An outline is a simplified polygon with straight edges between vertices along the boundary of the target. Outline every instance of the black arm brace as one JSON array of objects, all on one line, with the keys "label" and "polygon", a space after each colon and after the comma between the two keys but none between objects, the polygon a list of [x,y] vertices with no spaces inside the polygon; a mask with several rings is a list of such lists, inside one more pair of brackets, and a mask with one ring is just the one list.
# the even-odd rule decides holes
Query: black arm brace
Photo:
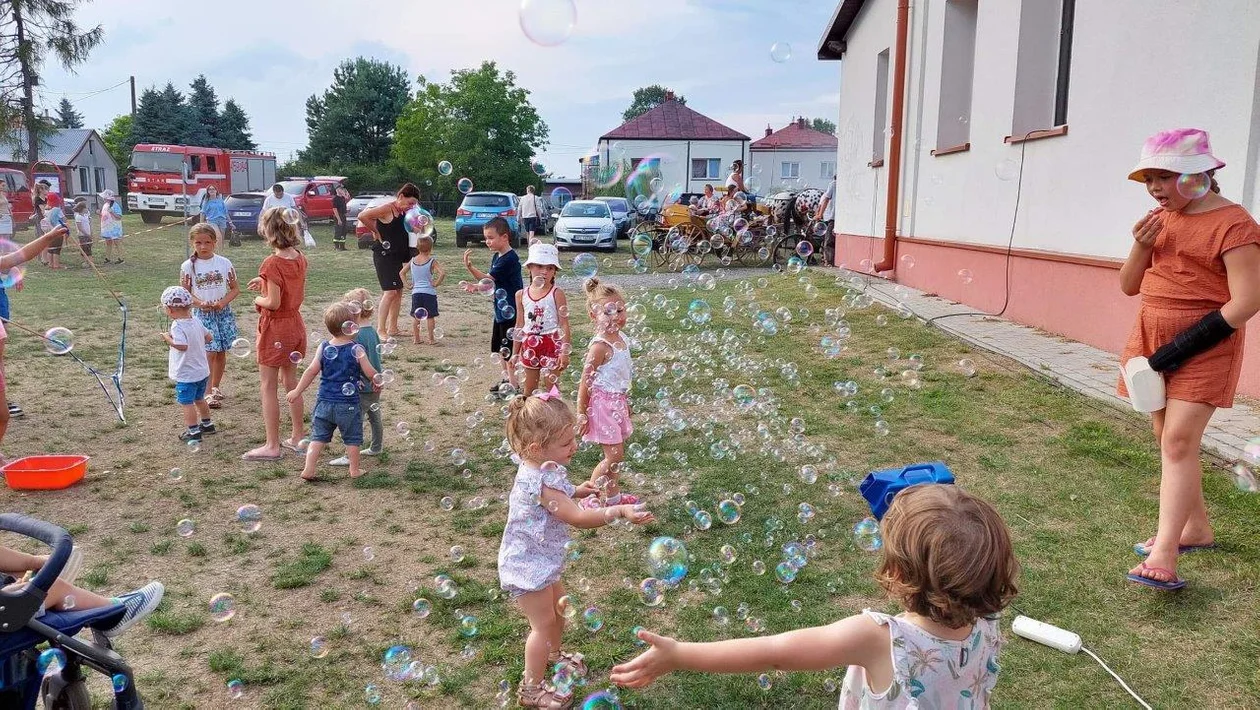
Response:
[{"label": "black arm brace", "polygon": [[1219,309],[1203,317],[1201,320],[1175,336],[1172,341],[1159,348],[1149,359],[1149,364],[1154,371],[1163,373],[1174,371],[1191,358],[1213,347],[1231,336],[1236,331],[1224,319]]}]

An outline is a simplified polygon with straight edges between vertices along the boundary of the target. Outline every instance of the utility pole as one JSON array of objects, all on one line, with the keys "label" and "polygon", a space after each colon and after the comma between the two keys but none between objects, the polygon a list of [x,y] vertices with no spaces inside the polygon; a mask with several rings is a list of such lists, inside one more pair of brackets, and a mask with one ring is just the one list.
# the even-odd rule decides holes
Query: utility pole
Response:
[{"label": "utility pole", "polygon": [[130,85],[131,113],[133,119],[136,112],[136,88],[134,75],[129,77]]}]

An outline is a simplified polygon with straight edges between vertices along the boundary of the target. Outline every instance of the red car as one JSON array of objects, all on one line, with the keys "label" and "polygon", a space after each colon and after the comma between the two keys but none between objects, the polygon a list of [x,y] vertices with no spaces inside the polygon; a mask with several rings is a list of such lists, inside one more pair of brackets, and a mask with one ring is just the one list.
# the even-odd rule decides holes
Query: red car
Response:
[{"label": "red car", "polygon": [[341,176],[316,176],[314,177],[290,177],[277,182],[283,186],[285,192],[293,197],[299,209],[312,221],[334,219],[333,199],[337,187],[347,179]]},{"label": "red car", "polygon": [[0,168],[0,178],[11,206],[12,215],[15,231],[30,227],[30,220],[34,210],[32,196],[25,174],[20,170],[5,168]]}]

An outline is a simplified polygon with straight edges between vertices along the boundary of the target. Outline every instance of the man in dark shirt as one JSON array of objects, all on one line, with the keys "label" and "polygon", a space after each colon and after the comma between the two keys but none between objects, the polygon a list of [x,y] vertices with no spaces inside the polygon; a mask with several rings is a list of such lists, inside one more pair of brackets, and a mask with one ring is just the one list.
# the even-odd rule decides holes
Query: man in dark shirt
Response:
[{"label": "man in dark shirt", "polygon": [[347,188],[343,185],[338,185],[332,202],[334,210],[335,228],[333,241],[335,250],[346,250],[345,242],[347,233],[347,224],[346,220],[347,202],[349,195]]},{"label": "man in dark shirt", "polygon": [[[483,229],[486,246],[494,252],[489,272],[484,272],[473,266],[471,249],[464,252],[463,261],[470,274],[479,280],[490,278],[493,282],[493,296],[495,300],[491,342],[491,352],[500,358],[504,376],[500,383],[491,388],[491,393],[506,394],[502,388],[506,384],[514,390],[519,389],[514,370],[510,363],[512,344],[507,332],[514,327],[516,322],[515,302],[517,293],[524,287],[519,257],[510,245],[511,233],[508,223],[501,217],[496,217],[488,222]],[[481,284],[473,283],[464,287],[469,293],[482,292]]]}]

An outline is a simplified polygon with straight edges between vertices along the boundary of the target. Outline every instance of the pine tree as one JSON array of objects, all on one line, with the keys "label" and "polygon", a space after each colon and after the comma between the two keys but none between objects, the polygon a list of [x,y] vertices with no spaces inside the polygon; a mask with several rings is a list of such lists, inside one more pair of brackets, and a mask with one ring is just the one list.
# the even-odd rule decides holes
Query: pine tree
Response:
[{"label": "pine tree", "polygon": [[191,131],[187,138],[186,144],[193,145],[222,147],[218,134],[219,102],[215,91],[203,74],[199,75],[190,85],[191,90],[188,97],[188,108],[190,115]]},{"label": "pine tree", "polygon": [[164,89],[160,92],[151,87],[143,91],[139,100],[132,128],[132,144],[141,143],[178,144],[182,143],[187,132],[188,122],[187,108],[181,95],[169,82]]},{"label": "pine tree", "polygon": [[217,125],[219,146],[227,149],[244,150],[256,150],[256,145],[251,136],[248,116],[232,98],[224,102],[222,110],[218,117]]},{"label": "pine tree", "polygon": [[75,110],[73,105],[68,99],[63,97],[57,107],[57,114],[55,122],[57,128],[68,129],[77,129],[84,127],[83,116]]}]

